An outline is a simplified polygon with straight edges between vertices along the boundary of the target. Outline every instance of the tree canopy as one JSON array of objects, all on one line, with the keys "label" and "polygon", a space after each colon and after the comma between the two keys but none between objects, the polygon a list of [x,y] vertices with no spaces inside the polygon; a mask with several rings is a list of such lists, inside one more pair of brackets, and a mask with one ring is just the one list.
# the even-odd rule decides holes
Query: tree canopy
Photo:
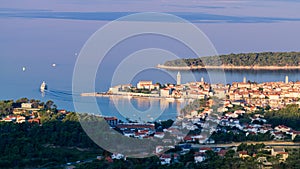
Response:
[{"label": "tree canopy", "polygon": [[165,62],[164,65],[167,66],[177,66],[181,67],[188,66],[217,66],[221,65],[228,66],[299,66],[300,62],[300,52],[264,52],[260,53],[248,53],[232,54],[216,56],[211,56],[195,58],[187,59],[179,59]]}]

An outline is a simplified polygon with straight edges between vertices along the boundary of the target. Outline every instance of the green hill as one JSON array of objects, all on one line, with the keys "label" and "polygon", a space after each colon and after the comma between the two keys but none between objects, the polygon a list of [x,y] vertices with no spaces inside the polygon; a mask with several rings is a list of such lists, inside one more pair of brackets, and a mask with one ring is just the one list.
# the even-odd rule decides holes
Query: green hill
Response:
[{"label": "green hill", "polygon": [[193,66],[218,66],[222,65],[227,66],[300,66],[300,52],[264,52],[260,53],[248,53],[232,54],[216,56],[205,57],[188,59],[180,59],[164,62],[164,66],[176,67]]}]

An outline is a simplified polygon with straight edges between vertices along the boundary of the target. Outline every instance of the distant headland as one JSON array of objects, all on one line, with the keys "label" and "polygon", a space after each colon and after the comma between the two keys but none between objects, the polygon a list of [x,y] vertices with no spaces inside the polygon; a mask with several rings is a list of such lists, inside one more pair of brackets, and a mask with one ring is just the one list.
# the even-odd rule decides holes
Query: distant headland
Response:
[{"label": "distant headland", "polygon": [[237,69],[241,70],[245,69],[264,70],[275,70],[296,69],[300,69],[300,52],[263,52],[261,53],[248,53],[232,54],[216,56],[208,56],[199,58],[181,59],[167,61],[162,65],[160,64],[156,66],[159,68],[173,70],[188,70],[211,69]]}]

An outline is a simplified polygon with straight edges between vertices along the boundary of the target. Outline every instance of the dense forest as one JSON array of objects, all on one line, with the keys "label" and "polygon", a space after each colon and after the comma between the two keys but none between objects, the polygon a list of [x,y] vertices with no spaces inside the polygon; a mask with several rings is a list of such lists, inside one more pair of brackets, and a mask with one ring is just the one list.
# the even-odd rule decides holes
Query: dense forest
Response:
[{"label": "dense forest", "polygon": [[299,66],[300,64],[300,52],[264,52],[260,53],[248,53],[232,54],[216,56],[205,57],[188,59],[180,59],[176,60],[168,61],[163,64],[166,66],[177,66],[181,67],[188,66],[217,66],[221,65],[228,66]]},{"label": "dense forest", "polygon": [[282,125],[282,124],[293,128],[295,130],[300,130],[300,110],[298,106],[299,105],[293,104],[292,105],[288,105],[284,108],[281,109],[277,111],[267,111],[265,114],[265,116],[269,123],[273,125],[273,126]]},{"label": "dense forest", "polygon": [[15,168],[48,167],[66,163],[72,161],[94,157],[101,155],[103,151],[89,138],[83,130],[79,122],[72,121],[72,116],[68,117],[63,121],[53,120],[45,122],[42,126],[36,123],[14,123],[0,122],[0,168]]}]

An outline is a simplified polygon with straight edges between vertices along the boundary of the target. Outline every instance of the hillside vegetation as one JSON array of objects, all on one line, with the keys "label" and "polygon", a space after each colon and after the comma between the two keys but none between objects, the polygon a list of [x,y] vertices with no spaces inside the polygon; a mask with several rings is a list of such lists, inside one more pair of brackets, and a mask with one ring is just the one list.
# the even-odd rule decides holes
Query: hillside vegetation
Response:
[{"label": "hillside vegetation", "polygon": [[170,67],[174,66],[178,67],[191,66],[218,66],[222,65],[227,66],[300,66],[300,52],[264,52],[262,53],[248,53],[232,54],[216,56],[205,57],[188,59],[179,59],[165,62],[163,66],[170,66]]}]

